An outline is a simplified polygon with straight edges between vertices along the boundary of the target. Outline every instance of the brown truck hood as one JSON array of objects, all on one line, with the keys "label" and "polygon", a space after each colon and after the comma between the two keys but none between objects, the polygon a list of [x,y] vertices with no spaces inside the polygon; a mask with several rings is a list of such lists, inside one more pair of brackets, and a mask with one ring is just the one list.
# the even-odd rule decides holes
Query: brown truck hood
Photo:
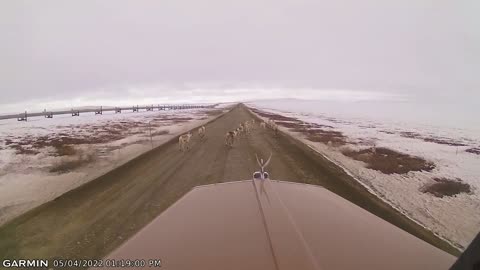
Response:
[{"label": "brown truck hood", "polygon": [[309,185],[269,180],[249,180],[196,187],[110,255],[107,259],[145,259],[148,267],[149,259],[162,259],[162,269],[220,269],[263,269],[410,269],[447,269],[456,261],[454,257],[409,234],[333,193],[321,187]]}]

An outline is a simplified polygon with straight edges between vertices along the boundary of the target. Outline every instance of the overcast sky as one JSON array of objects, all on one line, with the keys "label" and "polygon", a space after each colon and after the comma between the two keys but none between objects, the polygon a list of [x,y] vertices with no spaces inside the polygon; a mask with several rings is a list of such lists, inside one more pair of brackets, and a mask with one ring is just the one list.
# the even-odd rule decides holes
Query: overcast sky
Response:
[{"label": "overcast sky", "polygon": [[320,97],[325,97],[318,91],[338,89],[360,96],[379,91],[386,97],[399,95],[442,96],[458,95],[479,98],[480,87],[480,1],[404,0],[325,1],[315,0],[243,0],[239,1],[209,0],[202,1],[171,0],[49,1],[1,0],[0,5],[0,104],[31,104],[38,102],[69,100],[74,103],[96,100],[129,101],[182,100],[186,97],[196,101],[207,99],[215,100],[269,97],[268,89],[273,89],[277,97],[295,97],[297,92],[291,89],[303,89],[298,97],[305,97],[312,93]]}]

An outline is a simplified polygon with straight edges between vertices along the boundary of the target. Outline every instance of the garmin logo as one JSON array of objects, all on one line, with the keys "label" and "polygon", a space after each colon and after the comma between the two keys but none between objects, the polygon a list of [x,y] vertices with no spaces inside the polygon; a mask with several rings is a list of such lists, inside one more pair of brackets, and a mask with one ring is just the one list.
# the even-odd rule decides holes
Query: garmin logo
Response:
[{"label": "garmin logo", "polygon": [[3,267],[8,268],[23,268],[27,267],[34,268],[43,268],[48,267],[48,260],[41,260],[37,259],[29,260],[20,259],[16,260],[3,260],[2,265]]}]

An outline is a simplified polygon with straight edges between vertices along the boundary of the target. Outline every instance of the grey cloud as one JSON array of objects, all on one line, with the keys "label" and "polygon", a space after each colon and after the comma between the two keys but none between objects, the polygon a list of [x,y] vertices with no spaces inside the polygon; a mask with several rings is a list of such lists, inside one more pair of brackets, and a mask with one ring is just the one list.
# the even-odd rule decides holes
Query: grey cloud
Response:
[{"label": "grey cloud", "polygon": [[96,1],[28,1],[6,0],[0,2],[0,31],[3,35],[0,45],[0,104],[12,103],[38,99],[74,99],[84,96],[152,98],[156,96],[167,98],[182,97],[182,91],[197,91],[198,85],[203,85],[202,95],[207,96],[228,95],[228,88],[245,89],[241,97],[255,97],[255,91],[247,88],[289,88],[370,90],[416,92],[427,96],[431,93],[462,93],[474,95],[480,85],[480,78],[476,73],[480,68],[480,22],[475,12],[480,9],[478,1],[319,1],[272,1],[223,1],[219,0],[199,1],[172,0],[158,1],[120,1],[116,0]]}]

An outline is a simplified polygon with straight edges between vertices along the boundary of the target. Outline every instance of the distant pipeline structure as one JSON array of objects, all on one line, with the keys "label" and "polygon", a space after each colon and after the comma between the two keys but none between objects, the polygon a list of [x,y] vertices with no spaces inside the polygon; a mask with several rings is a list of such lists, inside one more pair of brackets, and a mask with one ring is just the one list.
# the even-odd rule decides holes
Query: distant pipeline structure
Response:
[{"label": "distant pipeline structure", "polygon": [[109,107],[105,108],[102,106],[85,109],[75,109],[59,111],[47,111],[45,108],[43,112],[37,112],[29,113],[26,111],[22,113],[18,114],[0,115],[0,120],[11,119],[17,119],[17,121],[27,121],[31,117],[36,117],[43,116],[46,118],[53,118],[54,115],[62,115],[69,114],[73,117],[76,116],[80,116],[80,113],[92,113],[92,112],[96,115],[103,115],[103,112],[111,111],[117,113],[122,113],[122,111],[130,111],[134,112],[147,111],[154,111],[179,110],[190,109],[209,108],[213,108],[219,105],[218,102],[217,104],[205,105],[198,105],[192,104],[186,105],[184,104],[180,105],[176,104],[164,105],[156,104],[158,105],[141,106],[137,105],[128,107]]}]

